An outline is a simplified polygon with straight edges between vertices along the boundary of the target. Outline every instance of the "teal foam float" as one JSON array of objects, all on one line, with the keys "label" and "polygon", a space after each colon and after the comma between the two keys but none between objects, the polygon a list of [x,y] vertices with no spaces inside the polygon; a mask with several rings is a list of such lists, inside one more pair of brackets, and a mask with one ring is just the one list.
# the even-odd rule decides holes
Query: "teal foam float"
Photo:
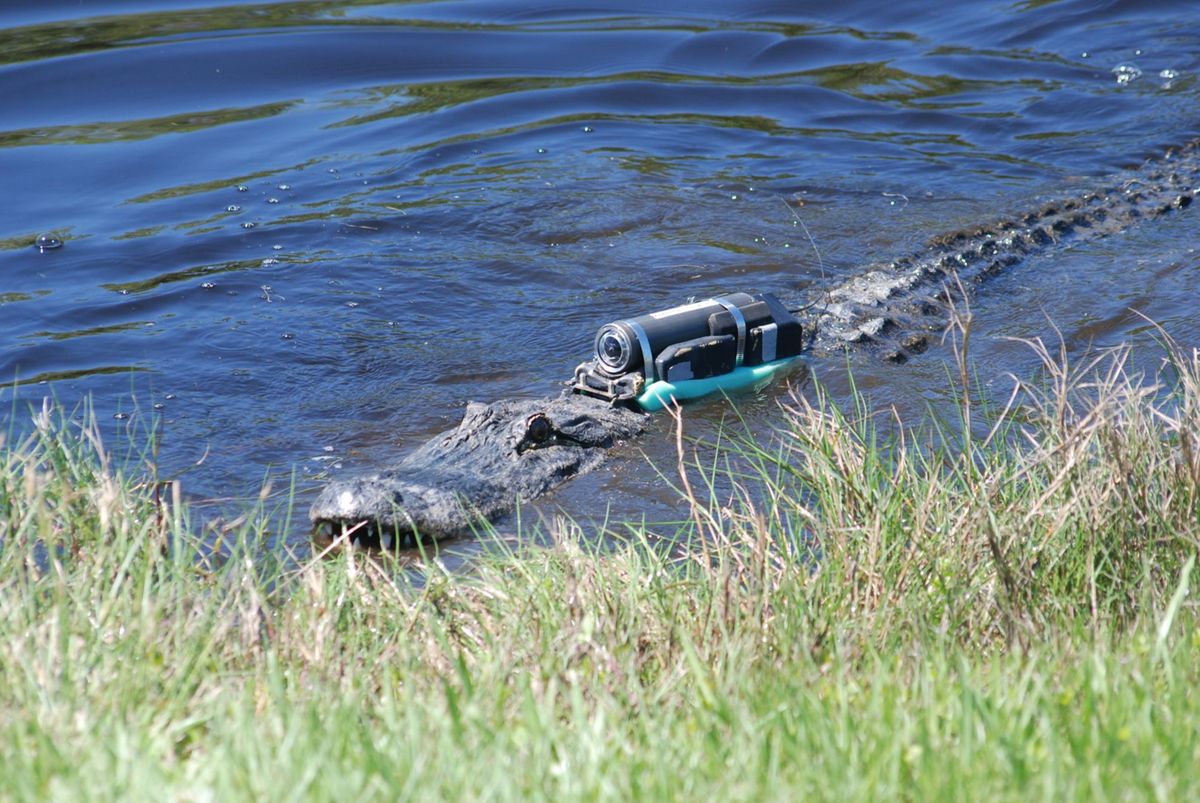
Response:
[{"label": "teal foam float", "polygon": [[637,399],[638,405],[647,412],[655,412],[663,409],[673,400],[681,402],[697,399],[716,392],[728,394],[749,388],[756,389],[763,387],[797,364],[799,357],[790,357],[754,366],[742,366],[727,374],[703,379],[685,380],[673,383],[659,380],[649,385]]}]

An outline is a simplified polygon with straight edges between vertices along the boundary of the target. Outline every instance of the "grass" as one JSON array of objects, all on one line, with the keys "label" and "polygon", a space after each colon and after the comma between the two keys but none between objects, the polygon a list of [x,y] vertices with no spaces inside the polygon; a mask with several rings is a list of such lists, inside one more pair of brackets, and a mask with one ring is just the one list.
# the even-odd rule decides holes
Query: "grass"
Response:
[{"label": "grass", "polygon": [[717,450],[688,444],[679,421],[680,463],[672,469],[690,520],[673,531],[627,527],[624,547],[599,552],[598,537],[565,520],[554,529],[554,546],[484,558],[467,574],[450,576],[429,560],[424,584],[415,588],[387,563],[356,552],[290,563],[262,550],[269,510],[250,509],[221,545],[192,525],[178,494],[114,465],[91,426],[40,412],[29,438],[0,447],[0,798],[11,799],[871,799],[1184,799],[1199,793],[1200,635],[1191,589],[1200,525],[1200,358],[1169,345],[1164,383],[1128,375],[1126,351],[1109,352],[1077,367],[1035,343],[1045,374],[1035,385],[1019,384],[1004,409],[986,412],[967,389],[958,420],[911,429],[860,403],[844,411],[824,399],[791,399],[776,444],[729,437]]}]

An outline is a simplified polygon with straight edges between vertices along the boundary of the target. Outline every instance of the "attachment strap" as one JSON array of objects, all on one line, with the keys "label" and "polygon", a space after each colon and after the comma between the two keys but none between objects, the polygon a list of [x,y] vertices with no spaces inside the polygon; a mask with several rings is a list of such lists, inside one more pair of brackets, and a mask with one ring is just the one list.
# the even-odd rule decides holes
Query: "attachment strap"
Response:
[{"label": "attachment strap", "polygon": [[637,338],[642,352],[643,362],[643,374],[647,384],[657,379],[650,342],[648,337],[643,327],[633,319],[627,319],[619,322],[625,324],[633,331]]},{"label": "attachment strap", "polygon": [[741,309],[726,296],[713,298],[712,300],[724,307],[734,319],[737,329],[737,342],[735,368],[743,365],[746,340],[747,324]]}]

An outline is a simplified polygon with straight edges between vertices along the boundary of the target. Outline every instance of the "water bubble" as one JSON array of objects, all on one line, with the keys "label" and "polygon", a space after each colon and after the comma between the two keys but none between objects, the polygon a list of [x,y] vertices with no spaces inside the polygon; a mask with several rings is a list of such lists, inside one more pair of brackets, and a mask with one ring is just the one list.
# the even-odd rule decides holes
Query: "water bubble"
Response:
[{"label": "water bubble", "polygon": [[279,264],[280,260],[276,258],[270,257],[262,260],[261,263],[262,266],[269,266]]},{"label": "water bubble", "polygon": [[1122,63],[1112,69],[1112,73],[1115,74],[1117,85],[1125,85],[1141,77],[1142,73],[1141,69],[1131,63]]},{"label": "water bubble", "polygon": [[152,405],[154,410],[160,411],[165,410],[166,406],[163,402],[157,402]]},{"label": "water bubble", "polygon": [[216,286],[214,282],[210,281],[206,281],[201,284],[202,289],[214,289]]},{"label": "water bubble", "polygon": [[248,191],[248,186],[244,185],[238,185],[236,189],[237,189],[238,192],[243,193]]},{"label": "water bubble", "polygon": [[283,250],[283,246],[278,244],[274,244],[276,245],[272,245],[272,250],[277,251]]},{"label": "water bubble", "polygon": [[234,213],[242,211],[242,207],[238,205],[231,204],[226,207],[226,212]]},{"label": "water bubble", "polygon": [[272,197],[271,197],[267,199],[267,203],[270,204],[277,204],[280,202],[278,198]]},{"label": "water bubble", "polygon": [[1178,77],[1178,72],[1173,69],[1164,69],[1159,72],[1159,77],[1168,80],[1174,79]]},{"label": "water bubble", "polygon": [[127,289],[121,289],[118,294],[125,295],[129,295],[130,291]]},{"label": "water bubble", "polygon": [[131,417],[128,413],[122,412],[117,413],[113,414],[113,418],[117,420],[127,420]]},{"label": "water bubble", "polygon": [[346,306],[350,308],[356,308],[360,306],[360,302],[350,301],[346,302]]},{"label": "water bubble", "polygon": [[731,194],[730,197],[731,200],[739,200],[739,196],[736,194]]},{"label": "water bubble", "polygon": [[586,125],[582,127],[583,134],[584,133],[592,133],[595,129],[591,126]]},{"label": "water bubble", "polygon": [[327,172],[331,174],[337,174],[339,169],[331,167],[327,169]]},{"label": "water bubble", "polygon": [[284,183],[278,185],[278,189],[282,191],[286,191],[291,189],[291,185]]},{"label": "water bubble", "polygon": [[251,229],[255,228],[256,224],[252,221],[242,222],[241,227],[244,229]]},{"label": "water bubble", "polygon": [[34,246],[42,253],[60,248],[64,245],[62,240],[52,235],[44,234],[38,236],[35,240]]},{"label": "water bubble", "polygon": [[296,335],[291,332],[286,332],[281,335],[281,339],[286,340],[293,340]]},{"label": "water bubble", "polygon": [[538,149],[537,147],[537,153],[540,154],[545,154],[549,151],[547,149],[543,147],[539,147]]},{"label": "water bubble", "polygon": [[168,401],[176,399],[176,394],[170,393],[166,394],[165,393],[164,399],[168,400]]},{"label": "water bubble", "polygon": [[1085,58],[1085,59],[1089,57],[1089,53],[1087,51],[1083,51],[1081,54],[1081,58]]}]

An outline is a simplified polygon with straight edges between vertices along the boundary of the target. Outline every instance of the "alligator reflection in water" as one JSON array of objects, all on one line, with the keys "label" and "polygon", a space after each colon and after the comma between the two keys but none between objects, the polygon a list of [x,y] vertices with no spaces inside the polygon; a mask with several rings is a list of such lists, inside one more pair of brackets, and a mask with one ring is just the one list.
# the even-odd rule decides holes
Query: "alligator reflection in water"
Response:
[{"label": "alligator reflection in water", "polygon": [[[461,425],[434,438],[388,472],[327,485],[309,512],[311,520],[325,537],[351,530],[366,542],[388,546],[460,533],[479,521],[492,519],[511,509],[518,500],[537,497],[601,463],[608,448],[645,430],[648,415],[587,397],[566,395],[559,398],[469,405]],[[803,322],[814,354],[867,345],[877,348],[885,359],[899,362],[924,349],[928,334],[947,323],[947,282],[955,276],[967,288],[1003,271],[1031,253],[1068,239],[1097,238],[1123,231],[1141,219],[1158,216],[1191,205],[1200,175],[1198,144],[1194,142],[1113,178],[1100,188],[1052,201],[1023,215],[934,237],[919,252],[887,264],[874,266],[811,299]]]}]

